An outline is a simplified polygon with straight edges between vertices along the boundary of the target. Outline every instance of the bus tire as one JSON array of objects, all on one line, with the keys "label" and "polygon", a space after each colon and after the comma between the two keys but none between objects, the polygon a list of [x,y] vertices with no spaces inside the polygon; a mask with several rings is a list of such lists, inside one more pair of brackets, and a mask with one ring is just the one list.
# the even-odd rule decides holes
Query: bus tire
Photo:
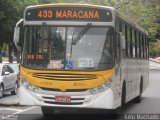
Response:
[{"label": "bus tire", "polygon": [[126,82],[124,80],[122,89],[121,102],[121,111],[123,109],[125,104],[126,98]]},{"label": "bus tire", "polygon": [[114,119],[119,119],[122,114],[122,107],[120,106],[114,110]]},{"label": "bus tire", "polygon": [[53,107],[43,106],[41,106],[41,109],[44,117],[46,118],[47,116],[47,118],[54,115],[55,113],[55,109],[54,111]]},{"label": "bus tire", "polygon": [[117,109],[116,107],[114,114],[115,112],[116,118],[116,119],[121,117],[121,116],[123,113],[123,109],[125,104],[126,94],[126,84],[124,80],[123,84],[121,98],[121,104]]},{"label": "bus tire", "polygon": [[134,103],[141,103],[142,96],[143,84],[143,80],[141,78],[140,88],[140,92],[139,96],[138,96],[134,99]]}]

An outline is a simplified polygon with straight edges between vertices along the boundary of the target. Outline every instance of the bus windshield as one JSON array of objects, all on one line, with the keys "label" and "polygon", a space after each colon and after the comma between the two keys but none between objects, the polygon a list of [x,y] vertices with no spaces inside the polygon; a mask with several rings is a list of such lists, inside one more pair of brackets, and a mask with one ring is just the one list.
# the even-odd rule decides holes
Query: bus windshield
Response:
[{"label": "bus windshield", "polygon": [[38,69],[42,69],[65,70],[83,70],[81,71],[90,70],[100,70],[109,69],[113,67],[113,29],[110,27],[104,27],[90,26],[81,37],[76,42],[74,45],[74,41],[77,36],[81,34],[79,33],[84,30],[86,26],[73,26],[69,27],[63,26],[65,27],[59,26],[45,26],[47,27],[41,26],[26,26],[25,29],[25,34],[24,51],[23,49],[24,54],[22,63],[26,66],[31,68]]}]

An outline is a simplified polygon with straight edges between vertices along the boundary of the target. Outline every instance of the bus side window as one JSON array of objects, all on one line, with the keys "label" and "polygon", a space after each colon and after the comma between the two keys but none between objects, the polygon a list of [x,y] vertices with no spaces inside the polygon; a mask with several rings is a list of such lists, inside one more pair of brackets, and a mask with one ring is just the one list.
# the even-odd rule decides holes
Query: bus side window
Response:
[{"label": "bus side window", "polygon": [[126,51],[125,52],[126,57],[128,57],[128,36],[127,25],[125,25],[125,43],[126,41],[125,46],[126,50],[125,48]]}]

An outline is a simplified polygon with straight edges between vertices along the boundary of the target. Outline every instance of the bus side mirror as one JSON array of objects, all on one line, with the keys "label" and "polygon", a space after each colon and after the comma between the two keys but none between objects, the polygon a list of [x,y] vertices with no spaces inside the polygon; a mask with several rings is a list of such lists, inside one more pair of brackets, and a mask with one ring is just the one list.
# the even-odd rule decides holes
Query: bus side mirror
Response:
[{"label": "bus side mirror", "polygon": [[15,27],[14,32],[14,42],[16,47],[20,52],[23,46],[24,37],[22,36],[24,35],[23,30],[24,32],[23,27],[23,21],[25,20],[22,19],[18,21]]}]

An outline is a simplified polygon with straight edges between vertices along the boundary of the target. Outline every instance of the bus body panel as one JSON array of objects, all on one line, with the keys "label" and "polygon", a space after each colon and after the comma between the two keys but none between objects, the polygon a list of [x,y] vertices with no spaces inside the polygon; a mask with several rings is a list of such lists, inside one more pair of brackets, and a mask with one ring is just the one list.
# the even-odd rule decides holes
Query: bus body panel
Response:
[{"label": "bus body panel", "polygon": [[[54,103],[55,94],[59,95],[63,95],[68,96],[68,94],[66,93],[61,92],[59,93],[53,92],[53,95],[40,94],[29,91],[22,86],[20,88],[20,104],[23,105],[33,105],[46,106],[63,107],[61,108],[65,107],[88,108],[106,109],[114,109],[114,95],[111,89],[109,89],[106,91],[98,94],[92,95],[87,95],[83,96],[83,95],[79,96],[75,96],[73,95],[70,97],[75,98],[85,98],[85,99],[81,105],[60,105],[52,103],[53,101]],[[45,96],[53,98],[54,99],[44,99]],[[50,101],[50,103],[46,103],[43,101]],[[71,94],[73,93],[69,93],[69,95]],[[71,102],[72,103],[75,101]]]}]

